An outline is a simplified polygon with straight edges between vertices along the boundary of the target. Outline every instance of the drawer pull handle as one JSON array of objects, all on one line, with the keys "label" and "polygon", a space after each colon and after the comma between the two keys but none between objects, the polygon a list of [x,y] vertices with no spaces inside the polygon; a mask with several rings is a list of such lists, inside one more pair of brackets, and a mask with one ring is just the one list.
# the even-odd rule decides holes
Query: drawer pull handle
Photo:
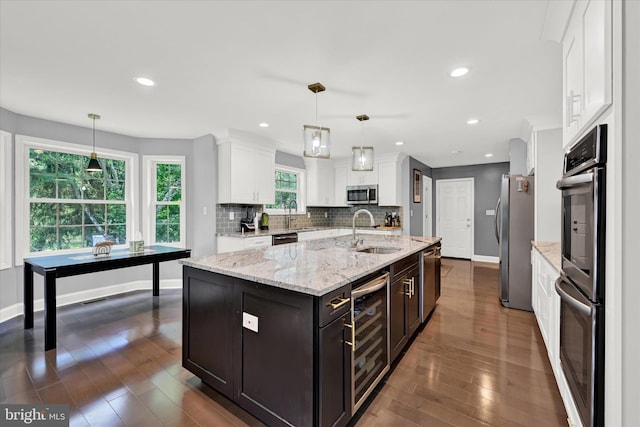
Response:
[{"label": "drawer pull handle", "polygon": [[334,310],[343,306],[350,302],[352,300],[349,298],[344,298],[336,297],[327,304],[327,306],[329,306]]}]

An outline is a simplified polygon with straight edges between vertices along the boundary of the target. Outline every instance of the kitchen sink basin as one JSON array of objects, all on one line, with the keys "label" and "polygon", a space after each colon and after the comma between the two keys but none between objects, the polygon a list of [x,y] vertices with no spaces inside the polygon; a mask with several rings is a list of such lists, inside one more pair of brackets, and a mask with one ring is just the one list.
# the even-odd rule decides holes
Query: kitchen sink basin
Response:
[{"label": "kitchen sink basin", "polygon": [[366,248],[357,249],[357,252],[361,252],[377,254],[389,254],[397,252],[401,250],[401,248],[393,247],[364,247]]}]

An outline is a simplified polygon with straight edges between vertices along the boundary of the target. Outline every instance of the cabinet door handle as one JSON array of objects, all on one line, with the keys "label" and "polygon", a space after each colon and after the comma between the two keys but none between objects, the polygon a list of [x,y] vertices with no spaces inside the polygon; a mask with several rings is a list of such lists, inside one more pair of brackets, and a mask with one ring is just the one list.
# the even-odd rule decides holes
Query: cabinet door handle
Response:
[{"label": "cabinet door handle", "polygon": [[347,324],[348,323],[343,324],[345,328],[346,327],[351,329],[351,342],[347,341],[344,343],[352,347],[352,351],[354,354],[356,350],[355,331],[355,326],[353,320],[351,323]]},{"label": "cabinet door handle", "polygon": [[410,291],[412,296],[416,295],[415,294],[415,277],[412,277],[411,280]]},{"label": "cabinet door handle", "polygon": [[412,279],[408,278],[404,277],[406,278],[403,278],[403,285],[407,286],[408,288],[409,289],[405,288],[404,295],[408,296],[410,299],[412,296],[411,289]]},{"label": "cabinet door handle", "polygon": [[327,306],[329,306],[334,310],[350,302],[351,300],[350,298],[346,298],[336,297],[327,304]]}]

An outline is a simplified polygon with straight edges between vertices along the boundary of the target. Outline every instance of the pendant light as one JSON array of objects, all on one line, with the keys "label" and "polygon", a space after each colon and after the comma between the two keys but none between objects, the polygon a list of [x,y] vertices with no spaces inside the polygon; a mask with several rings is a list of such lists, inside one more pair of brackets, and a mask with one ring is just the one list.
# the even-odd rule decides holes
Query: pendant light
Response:
[{"label": "pendant light", "polygon": [[362,141],[360,147],[352,147],[352,171],[372,171],[374,166],[374,155],[372,146],[364,146],[364,121],[370,120],[367,115],[360,115],[355,118],[361,123]]},{"label": "pendant light", "polygon": [[103,171],[97,159],[97,155],[95,151],[95,120],[100,119],[100,115],[89,113],[88,117],[93,120],[93,148],[90,159],[89,163],[86,170],[89,172],[96,172]]},{"label": "pendant light", "polygon": [[314,83],[307,86],[316,96],[316,126],[306,125],[303,126],[304,134],[304,148],[303,153],[304,157],[322,158],[326,159],[330,158],[330,129],[325,127],[318,126],[318,92],[322,92],[326,90],[324,86],[320,83]]}]

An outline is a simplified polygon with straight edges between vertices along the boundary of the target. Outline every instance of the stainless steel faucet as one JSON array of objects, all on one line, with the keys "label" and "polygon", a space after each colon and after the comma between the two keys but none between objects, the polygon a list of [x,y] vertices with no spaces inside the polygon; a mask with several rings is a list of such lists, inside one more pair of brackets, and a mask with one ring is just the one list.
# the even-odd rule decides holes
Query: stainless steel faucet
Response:
[{"label": "stainless steel faucet", "polygon": [[291,229],[291,224],[292,220],[291,213],[292,205],[295,206],[295,212],[297,212],[297,203],[295,200],[291,200],[288,205],[288,219],[287,228],[290,229]]},{"label": "stainless steel faucet", "polygon": [[358,245],[358,240],[356,237],[356,223],[355,225],[356,218],[360,215],[358,214],[364,213],[368,214],[370,218],[370,224],[371,226],[375,226],[375,222],[374,218],[372,214],[369,210],[365,209],[359,209],[359,210],[355,212],[353,216],[352,235],[353,241],[352,239],[352,244],[354,247]]}]

